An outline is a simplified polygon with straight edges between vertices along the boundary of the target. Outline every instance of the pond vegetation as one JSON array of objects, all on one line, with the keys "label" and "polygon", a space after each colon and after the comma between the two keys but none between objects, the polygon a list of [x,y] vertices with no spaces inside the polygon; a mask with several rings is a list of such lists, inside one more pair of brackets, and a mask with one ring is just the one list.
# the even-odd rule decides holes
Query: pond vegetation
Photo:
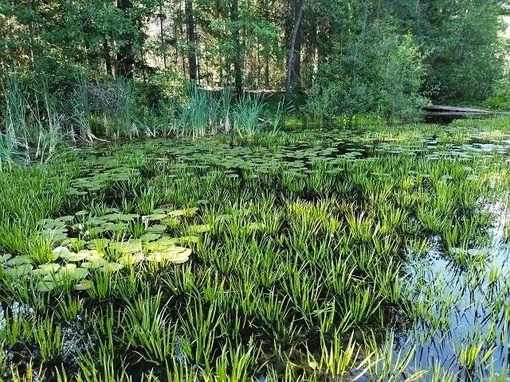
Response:
[{"label": "pond vegetation", "polygon": [[[508,381],[510,336],[510,277],[509,120],[458,121],[448,126],[429,125],[363,126],[352,128],[314,128],[261,134],[248,128],[253,118],[240,112],[257,108],[257,100],[247,98],[248,108],[232,110],[232,118],[245,121],[244,134],[183,134],[178,138],[100,144],[62,152],[49,163],[4,166],[0,179],[0,369],[3,380],[10,381],[433,381]],[[198,126],[208,119],[194,113]]]}]

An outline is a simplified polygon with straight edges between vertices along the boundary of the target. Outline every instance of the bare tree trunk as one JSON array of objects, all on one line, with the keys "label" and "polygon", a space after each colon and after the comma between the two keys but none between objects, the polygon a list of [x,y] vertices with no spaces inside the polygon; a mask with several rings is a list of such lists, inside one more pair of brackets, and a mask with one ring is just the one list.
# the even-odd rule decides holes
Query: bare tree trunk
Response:
[{"label": "bare tree trunk", "polygon": [[[28,25],[29,32],[30,60],[33,67],[35,64],[35,58],[34,37],[34,28],[33,23],[31,20]],[[31,12],[35,13],[36,5],[34,0],[28,0],[27,3],[28,8]]]},{"label": "bare tree trunk", "polygon": [[164,21],[166,18],[166,16],[163,10],[163,6],[161,3],[159,7],[159,11],[160,29],[160,40],[161,48],[163,56],[163,63],[165,70],[167,67],[167,55],[165,39],[164,28]]},{"label": "bare tree trunk", "polygon": [[[269,67],[270,63],[270,53],[268,49],[265,49],[264,58],[264,85],[266,89],[270,88]],[[264,0],[263,4],[264,14],[264,19],[269,20],[270,17],[269,12],[269,2],[266,0]]]},{"label": "bare tree trunk", "polygon": [[302,39],[302,17],[307,4],[307,0],[300,0],[295,2],[293,16],[293,26],[289,48],[289,53],[287,65],[286,86],[286,93],[289,95],[293,94],[300,90],[300,69],[301,59],[300,55]]},{"label": "bare tree trunk", "polygon": [[[118,75],[127,80],[132,79],[134,73],[135,65],[133,43],[133,36],[129,35],[126,40],[120,48],[117,54],[117,75]],[[132,4],[131,0],[117,0],[117,8],[123,11],[127,14],[130,9],[132,8]]]},{"label": "bare tree trunk", "polygon": [[187,56],[188,54],[188,64],[189,76],[190,80],[195,81],[197,80],[197,44],[195,28],[195,23],[193,9],[193,4],[192,0],[185,0],[185,7],[186,30],[188,45]]},{"label": "bare tree trunk", "polygon": [[103,41],[103,58],[105,62],[106,70],[107,74],[113,76],[113,71],[112,60],[109,46],[107,38],[105,37]]},{"label": "bare tree trunk", "polygon": [[237,98],[241,97],[243,93],[243,82],[241,45],[240,36],[239,17],[239,13],[238,0],[232,0],[230,10],[230,20],[232,24],[232,36],[234,47],[233,57],[234,75],[234,84],[235,94]]}]

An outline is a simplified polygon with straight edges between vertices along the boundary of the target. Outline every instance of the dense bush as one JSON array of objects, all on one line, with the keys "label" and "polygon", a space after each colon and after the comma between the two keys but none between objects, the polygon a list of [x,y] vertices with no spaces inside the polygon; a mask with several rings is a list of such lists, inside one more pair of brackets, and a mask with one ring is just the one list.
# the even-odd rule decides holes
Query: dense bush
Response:
[{"label": "dense bush", "polygon": [[370,114],[384,116],[387,120],[402,119],[416,114],[419,107],[425,104],[426,99],[420,95],[420,89],[425,71],[422,62],[422,57],[415,42],[410,35],[399,35],[389,28],[384,26],[375,25],[364,35],[353,41],[346,47],[336,45],[337,53],[331,61],[322,65],[311,88],[307,93],[308,101],[305,110],[312,118],[321,120],[330,115],[343,115],[352,116],[358,114]]}]

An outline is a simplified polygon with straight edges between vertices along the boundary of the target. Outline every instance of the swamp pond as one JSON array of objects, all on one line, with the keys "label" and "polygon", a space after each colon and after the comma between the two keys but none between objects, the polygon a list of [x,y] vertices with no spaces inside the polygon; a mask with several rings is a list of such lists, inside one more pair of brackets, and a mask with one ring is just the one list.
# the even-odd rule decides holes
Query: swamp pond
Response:
[{"label": "swamp pond", "polygon": [[459,120],[448,126],[428,125],[387,126],[283,132],[239,139],[224,135],[198,139],[158,139],[87,147],[65,152],[52,164],[4,168],[0,174],[0,379],[10,381],[509,381],[510,343],[510,118],[482,120]]}]

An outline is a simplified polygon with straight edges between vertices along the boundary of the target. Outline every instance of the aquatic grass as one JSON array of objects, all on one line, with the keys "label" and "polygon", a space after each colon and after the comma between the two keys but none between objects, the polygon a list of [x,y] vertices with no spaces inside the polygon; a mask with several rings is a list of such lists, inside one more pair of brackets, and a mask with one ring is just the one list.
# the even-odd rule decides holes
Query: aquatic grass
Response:
[{"label": "aquatic grass", "polygon": [[245,137],[249,138],[252,137],[261,130],[261,125],[259,120],[262,116],[262,113],[265,105],[260,94],[254,95],[244,94],[242,98],[238,100],[233,112],[233,123],[235,132],[242,138]]},{"label": "aquatic grass", "polygon": [[[116,221],[123,198],[132,214],[141,195],[149,189],[160,197],[148,216],[146,228],[190,246],[194,252],[188,264],[127,263],[117,271],[88,268],[86,290],[74,291],[77,282],[42,293],[29,275],[14,279],[8,263],[0,271],[0,298],[4,307],[18,299],[35,311],[25,317],[32,323],[49,318],[47,312],[55,311],[54,322],[68,335],[67,326],[86,331],[87,343],[77,356],[67,356],[75,380],[180,380],[231,378],[235,370],[249,379],[321,381],[334,378],[378,380],[440,380],[453,375],[462,379],[466,374],[456,359],[442,360],[463,328],[483,334],[484,350],[493,343],[496,348],[487,362],[475,365],[472,375],[477,380],[498,380],[502,347],[507,339],[507,265],[499,262],[507,255],[498,238],[488,243],[490,223],[484,215],[484,204],[494,202],[505,187],[500,157],[478,153],[465,162],[446,151],[436,159],[421,151],[413,158],[411,146],[425,143],[406,143],[398,128],[381,131],[381,137],[399,137],[402,147],[372,141],[371,132],[357,131],[347,140],[368,145],[360,158],[336,158],[336,145],[348,131],[292,133],[278,132],[272,139],[257,136],[230,149],[227,137],[143,142],[106,148],[90,148],[80,153],[82,173],[67,167],[56,181],[65,191],[71,179],[93,172],[108,174],[88,195],[65,194],[44,207],[39,201],[49,195],[43,181],[56,165],[45,165],[46,170],[28,181],[39,165],[21,172],[13,166],[14,176],[2,182],[0,204],[0,224],[6,232],[15,223],[21,233],[64,227],[69,238],[63,243],[71,248],[77,239],[82,250],[98,249],[108,262],[122,258],[130,234],[111,227],[142,221],[140,214]],[[448,225],[434,234],[417,218],[420,207],[448,217]],[[345,368],[332,357],[320,361],[323,353],[346,351],[352,335],[356,355],[341,376],[331,377]],[[422,354],[415,352],[407,366],[407,352],[422,348],[442,361],[429,370]],[[110,166],[137,169],[119,181],[110,181]],[[16,191],[27,190],[26,194],[37,208],[32,217],[31,204],[21,200],[2,206]],[[488,182],[464,178],[482,173],[499,178],[490,189]],[[445,237],[455,228],[453,240],[467,253],[453,253]],[[386,339],[407,334],[409,343],[384,345]],[[144,256],[151,256],[153,243],[149,237],[139,247]],[[440,187],[445,188],[454,201],[435,202]],[[65,220],[66,208],[87,210]],[[147,307],[162,298],[157,310],[132,308],[136,304]],[[23,352],[30,347],[23,339],[14,345]],[[20,255],[0,244],[0,254]],[[88,190],[79,180],[72,180],[72,188]],[[468,250],[490,248],[484,257]],[[100,239],[92,240],[83,233],[94,228],[93,235]],[[59,257],[60,266],[72,262]],[[294,170],[287,164],[294,160],[298,162]],[[410,135],[417,139],[423,132],[414,132]],[[477,161],[480,154],[492,159]],[[469,182],[475,183],[469,197]],[[91,205],[98,209],[89,215]],[[306,183],[314,177],[314,186]],[[366,341],[374,331],[374,340]],[[23,218],[15,220],[20,210]],[[443,273],[436,272],[435,263]]]},{"label": "aquatic grass", "polygon": [[24,370],[20,373],[19,366],[12,364],[9,367],[10,373],[9,377],[12,378],[12,382],[38,382],[39,378],[43,378],[46,376],[46,372],[44,364],[40,364],[39,367],[35,367],[34,360],[29,360],[24,366]]},{"label": "aquatic grass", "polygon": [[249,380],[253,376],[254,360],[258,359],[260,351],[251,341],[245,346],[241,345],[237,345],[231,341],[227,341],[223,347],[219,357],[216,359],[215,370],[209,370],[210,375],[214,375],[217,380],[228,382],[243,381]]},{"label": "aquatic grass", "polygon": [[109,382],[113,381],[124,382],[130,382],[134,379],[128,374],[122,361],[119,362],[118,358],[115,354],[112,346],[99,341],[96,352],[92,353],[90,350],[86,350],[78,359],[78,372],[76,378],[77,382]]},{"label": "aquatic grass", "polygon": [[196,86],[193,86],[190,91],[187,97],[186,104],[182,106],[177,120],[176,129],[179,135],[190,136],[194,138],[202,137],[206,135],[209,124],[209,110],[212,100],[206,91],[199,90]]},{"label": "aquatic grass", "polygon": [[222,335],[216,333],[216,329],[218,328],[223,317],[223,313],[217,311],[217,306],[215,303],[211,304],[206,308],[201,304],[199,300],[195,300],[185,308],[184,312],[179,312],[179,318],[184,332],[182,349],[183,353],[189,361],[201,365],[207,369],[211,367],[210,362],[212,354],[213,355],[215,343]]},{"label": "aquatic grass", "polygon": [[129,301],[120,321],[122,326],[131,329],[123,333],[122,343],[130,347],[144,359],[148,362],[161,365],[176,353],[176,342],[178,326],[171,324],[166,306],[161,304],[161,294],[158,293],[150,298],[147,294],[145,299],[140,298],[131,303]]},{"label": "aquatic grass", "polygon": [[56,313],[59,318],[64,322],[68,324],[74,324],[85,311],[85,300],[79,297],[75,297],[71,295],[69,295],[57,301],[56,309]]},{"label": "aquatic grass", "polygon": [[27,238],[30,234],[30,229],[24,225],[10,221],[6,219],[0,224],[0,247],[7,251],[11,253],[22,253],[26,252],[27,246]]},{"label": "aquatic grass", "polygon": [[196,276],[192,271],[191,265],[187,264],[179,269],[173,269],[169,271],[165,272],[165,277],[161,279],[161,282],[169,292],[173,295],[180,296],[195,293],[199,293],[196,280],[195,281]]},{"label": "aquatic grass", "polygon": [[261,320],[264,325],[261,329],[272,335],[277,335],[283,333],[285,333],[288,320],[291,317],[292,307],[290,299],[286,296],[281,296],[276,293],[275,287],[258,299],[259,304],[256,304],[255,310],[257,317]]},{"label": "aquatic grass", "polygon": [[126,81],[122,79],[118,79],[113,86],[115,90],[115,100],[113,108],[113,113],[114,127],[112,132],[107,129],[106,134],[114,139],[119,139],[123,137],[131,139],[139,135],[138,129],[135,124],[133,115],[134,101],[134,84],[130,81]]},{"label": "aquatic grass", "polygon": [[453,223],[452,218],[446,214],[442,211],[438,210],[430,209],[427,204],[419,204],[417,211],[417,217],[419,221],[423,226],[427,230],[432,233],[439,233],[450,228]]},{"label": "aquatic grass", "polygon": [[3,322],[3,326],[0,330],[0,341],[3,346],[12,347],[20,343],[24,343],[30,341],[33,335],[34,323],[34,317],[20,317],[19,315],[6,313],[2,318]]},{"label": "aquatic grass", "polygon": [[[317,359],[308,351],[308,366],[314,371],[314,375],[333,380],[342,380],[351,377],[351,372],[355,369],[359,369],[363,370],[366,366],[366,361],[359,362],[361,348],[353,341],[353,336],[344,344],[342,333],[335,332],[332,336],[331,342],[325,340],[324,336],[320,337],[321,345],[321,351],[320,358]],[[357,379],[364,375],[364,370],[356,375]]]},{"label": "aquatic grass", "polygon": [[349,234],[356,240],[362,242],[366,242],[371,241],[373,237],[377,235],[380,228],[380,224],[376,221],[375,216],[372,212],[368,212],[364,211],[358,214],[353,211],[348,213],[345,217],[347,223],[349,228]]},{"label": "aquatic grass", "polygon": [[490,359],[496,347],[492,346],[487,348],[484,343],[484,341],[479,340],[470,344],[462,345],[454,345],[454,350],[457,356],[457,360],[460,367],[467,370],[473,370],[478,362],[482,364]]},{"label": "aquatic grass", "polygon": [[64,335],[61,326],[54,322],[54,317],[52,316],[36,323],[33,333],[34,339],[37,344],[39,352],[39,356],[41,360],[46,362],[55,360],[58,358],[63,359],[67,356],[64,350]]},{"label": "aquatic grass", "polygon": [[409,367],[412,361],[414,353],[413,349],[406,351],[400,350],[396,353],[393,336],[389,335],[389,340],[385,342],[382,348],[377,345],[377,341],[373,336],[368,338],[367,343],[368,348],[376,349],[372,354],[367,357],[367,374],[372,379],[376,381],[400,381],[403,377],[407,381],[419,381],[427,373],[424,370],[410,371]]},{"label": "aquatic grass", "polygon": [[95,300],[103,300],[108,298],[112,294],[113,286],[113,282],[111,273],[101,270],[91,270],[90,275],[91,287],[86,290],[89,297]]},{"label": "aquatic grass", "polygon": [[379,308],[382,301],[379,299],[380,292],[373,289],[359,286],[353,286],[350,290],[348,295],[344,296],[344,300],[340,302],[340,311],[345,312],[349,312],[354,323],[361,324],[367,321]]},{"label": "aquatic grass", "polygon": [[313,312],[318,309],[318,305],[320,301],[321,289],[320,287],[321,279],[314,275],[309,275],[309,277],[304,277],[300,275],[304,274],[304,271],[299,269],[291,275],[287,275],[283,285],[283,289],[289,297],[293,304],[293,308],[297,310],[306,322]]},{"label": "aquatic grass", "polygon": [[55,259],[55,255],[52,251],[53,247],[53,240],[47,236],[39,235],[35,234],[25,239],[28,243],[26,253],[33,262],[38,265],[40,264],[49,263]]}]

